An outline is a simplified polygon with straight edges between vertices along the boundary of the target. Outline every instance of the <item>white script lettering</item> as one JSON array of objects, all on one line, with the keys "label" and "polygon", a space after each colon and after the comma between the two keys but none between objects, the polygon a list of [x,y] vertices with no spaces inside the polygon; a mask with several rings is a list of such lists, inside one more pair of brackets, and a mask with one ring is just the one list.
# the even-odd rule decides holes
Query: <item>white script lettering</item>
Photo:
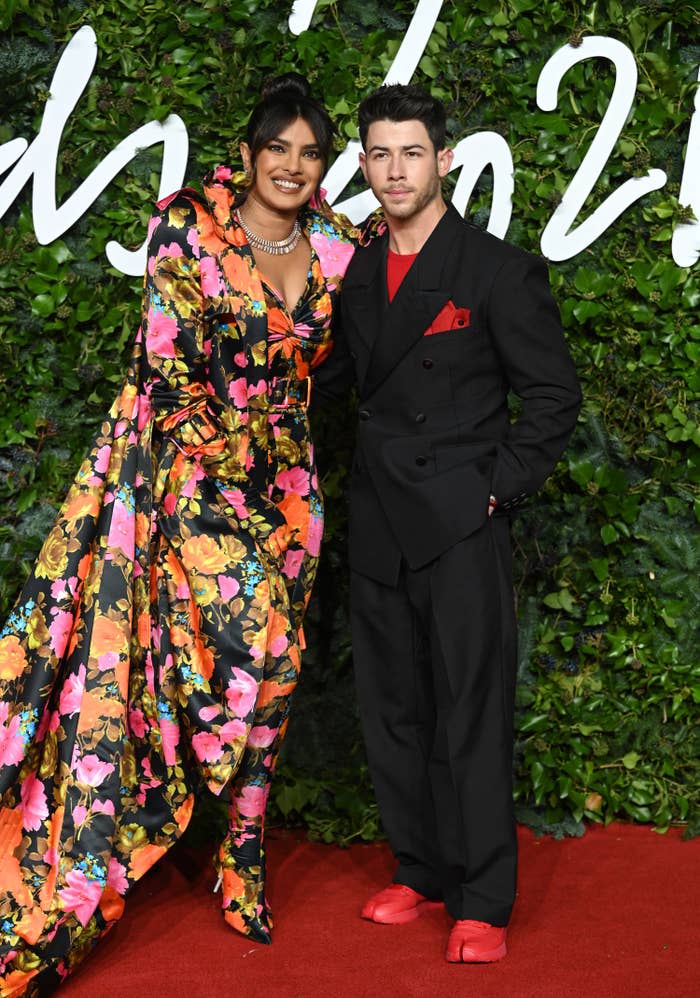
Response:
[{"label": "white script lettering", "polygon": [[[56,206],[56,173],[62,133],[89,80],[98,54],[94,30],[84,25],[70,40],[56,68],[40,129],[31,146],[25,138],[14,138],[0,146],[0,175],[12,169],[0,187],[0,219],[28,182],[33,179],[32,212],[36,237],[42,245],[54,241],[86,213],[99,195],[140,150],[163,143],[159,199],[182,186],[187,166],[188,136],[183,120],[173,113],[162,124],[152,120],[121,141],[60,206]],[[537,104],[544,110],[556,109],[559,87],[567,71],[585,58],[604,58],[612,62],[617,76],[608,107],[590,147],[541,236],[542,253],[554,261],[568,260],[586,250],[633,202],[666,184],[666,175],[661,169],[650,169],[645,176],[628,178],[576,227],[574,222],[615,147],[633,103],[638,73],[632,52],[621,41],[601,36],[590,36],[577,48],[567,45],[555,52],[542,69],[537,86]],[[452,170],[461,169],[452,200],[463,215],[479,177],[488,166],[493,170],[493,194],[488,231],[505,238],[511,220],[514,177],[512,154],[505,139],[493,132],[478,132],[457,142]],[[407,31],[384,82],[409,83],[426,49],[444,0],[419,0]],[[337,200],[358,171],[359,141],[351,140],[323,179],[329,202],[357,223],[379,205],[369,189],[343,201]],[[680,205],[689,206],[700,219],[700,90],[696,94],[679,196]],[[679,266],[692,267],[700,257],[700,220],[677,224],[672,236],[672,257]],[[123,273],[137,276],[145,269],[146,244],[131,252],[112,240],[105,246],[108,261]],[[296,34],[308,29],[319,0],[295,0],[289,16],[289,29]]]},{"label": "white script lettering", "polygon": [[[1,218],[29,180],[33,178],[32,213],[37,240],[45,245],[58,238],[84,214],[108,185],[141,150],[163,142],[163,154],[159,198],[182,186],[186,169],[188,150],[188,136],[183,120],[172,114],[162,124],[155,121],[148,122],[117,145],[60,207],[56,206],[56,171],[61,137],[66,124],[88,82],[96,61],[97,49],[95,33],[89,26],[83,26],[71,39],[56,68],[39,131],[31,145],[23,138],[14,139],[0,148],[0,171],[4,172],[14,163],[18,163],[0,187],[0,216]],[[128,251],[115,241],[110,241],[105,248],[109,262],[123,273],[136,276],[144,273],[146,262],[145,244],[137,251]]]}]

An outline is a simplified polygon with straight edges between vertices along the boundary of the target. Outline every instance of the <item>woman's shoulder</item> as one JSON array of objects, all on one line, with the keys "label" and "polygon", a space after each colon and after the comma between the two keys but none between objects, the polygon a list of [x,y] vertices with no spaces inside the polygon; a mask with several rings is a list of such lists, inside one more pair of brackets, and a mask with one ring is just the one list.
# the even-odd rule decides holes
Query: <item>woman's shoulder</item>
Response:
[{"label": "woman's shoulder", "polygon": [[324,198],[325,192],[321,191],[321,197],[312,199],[305,211],[304,225],[309,236],[317,233],[328,238],[351,244],[356,246],[359,235],[359,229],[344,215],[334,211]]},{"label": "woman's shoulder", "polygon": [[155,217],[165,218],[177,214],[194,222],[202,212],[208,213],[209,209],[205,198],[202,193],[191,187],[186,186],[166,196],[155,203]]},{"label": "woman's shoulder", "polygon": [[190,187],[184,187],[155,202],[155,210],[151,217],[148,228],[148,237],[150,245],[175,243],[194,249],[194,242],[198,242],[197,233],[201,230],[203,217],[210,215],[206,200],[201,193]]}]

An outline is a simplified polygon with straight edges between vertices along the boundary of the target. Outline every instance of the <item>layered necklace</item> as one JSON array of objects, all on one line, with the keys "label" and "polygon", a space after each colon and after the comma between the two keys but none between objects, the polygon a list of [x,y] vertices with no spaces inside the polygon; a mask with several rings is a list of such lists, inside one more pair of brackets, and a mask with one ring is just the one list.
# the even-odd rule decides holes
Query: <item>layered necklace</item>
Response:
[{"label": "layered necklace", "polygon": [[272,255],[290,254],[296,247],[301,237],[302,233],[298,218],[295,218],[293,226],[288,236],[281,240],[271,240],[253,232],[242,217],[240,211],[237,207],[233,213],[235,221],[241,226],[249,244],[254,248]]}]

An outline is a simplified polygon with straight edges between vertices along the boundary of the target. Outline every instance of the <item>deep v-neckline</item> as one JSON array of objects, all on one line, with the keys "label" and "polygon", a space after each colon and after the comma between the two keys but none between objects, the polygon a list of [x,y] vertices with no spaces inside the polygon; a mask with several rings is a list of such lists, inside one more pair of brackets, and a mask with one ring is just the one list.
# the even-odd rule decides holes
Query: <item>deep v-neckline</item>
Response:
[{"label": "deep v-neckline", "polygon": [[258,270],[261,282],[272,294],[282,306],[291,319],[293,319],[294,314],[306,298],[309,290],[310,283],[313,277],[313,249],[304,285],[300,294],[292,308],[290,308],[288,302],[278,289],[258,266]]}]

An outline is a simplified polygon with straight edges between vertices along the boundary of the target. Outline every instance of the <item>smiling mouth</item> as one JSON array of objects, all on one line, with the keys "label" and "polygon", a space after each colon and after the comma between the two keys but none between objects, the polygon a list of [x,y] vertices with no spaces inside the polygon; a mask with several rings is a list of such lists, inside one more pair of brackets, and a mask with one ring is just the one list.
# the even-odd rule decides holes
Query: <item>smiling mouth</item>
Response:
[{"label": "smiling mouth", "polygon": [[302,185],[301,184],[291,181],[278,178],[273,178],[273,183],[282,190],[290,192],[296,192],[302,189]]}]

